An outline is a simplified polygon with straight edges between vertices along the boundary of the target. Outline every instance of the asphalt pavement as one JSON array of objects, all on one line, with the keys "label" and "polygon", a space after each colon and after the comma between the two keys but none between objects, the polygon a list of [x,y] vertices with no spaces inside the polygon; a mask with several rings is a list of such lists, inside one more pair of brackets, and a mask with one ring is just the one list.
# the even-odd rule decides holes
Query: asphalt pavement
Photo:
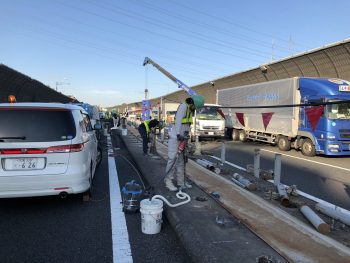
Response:
[{"label": "asphalt pavement", "polygon": [[[106,142],[104,137],[103,146],[103,157],[101,165],[97,169],[93,182],[94,186],[92,201],[84,202],[81,195],[70,195],[65,200],[56,196],[46,197],[0,199],[0,263],[42,263],[63,263],[68,262],[81,263],[106,263],[113,262],[111,216],[109,189],[109,177]],[[161,233],[157,235],[146,235],[141,233],[140,214],[127,214],[126,218],[133,262],[187,262],[187,257],[173,230],[165,219]],[[115,156],[121,188],[126,181],[138,178],[137,174],[123,158]],[[124,149],[119,152],[125,158],[131,158]]]},{"label": "asphalt pavement", "polygon": [[[131,252],[134,263],[149,263],[154,262],[183,263],[190,262],[186,253],[175,232],[169,223],[165,215],[163,217],[162,229],[160,233],[152,235],[143,234],[141,230],[141,216],[139,212],[135,213],[125,213],[127,226],[129,235],[129,240],[131,248]],[[128,182],[133,180],[140,185],[150,186],[149,185],[146,179],[142,174],[137,164],[127,150],[124,143],[120,139],[118,136],[112,136],[112,142],[114,149],[114,155],[117,167],[119,183],[121,188]]]},{"label": "asphalt pavement", "polygon": [[73,195],[69,196],[65,199],[61,199],[57,196],[49,197],[0,199],[0,263],[25,262],[45,263],[50,262],[112,262],[111,222],[110,215],[109,190],[108,177],[108,169],[106,157],[106,152],[104,152],[104,157],[100,166],[97,168],[93,183],[94,187],[93,199],[88,202],[83,202],[81,195]]}]

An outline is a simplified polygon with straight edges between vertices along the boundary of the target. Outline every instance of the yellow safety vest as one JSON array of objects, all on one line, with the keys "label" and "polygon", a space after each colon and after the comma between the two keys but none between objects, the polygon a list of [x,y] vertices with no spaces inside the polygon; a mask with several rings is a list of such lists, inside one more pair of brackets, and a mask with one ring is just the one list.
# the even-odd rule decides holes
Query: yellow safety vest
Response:
[{"label": "yellow safety vest", "polygon": [[183,119],[182,117],[181,123],[184,124],[190,124],[191,126],[192,122],[192,111],[190,109],[190,105],[187,105],[186,115]]},{"label": "yellow safety vest", "polygon": [[149,125],[150,120],[147,120],[143,122],[145,126],[147,135],[150,133],[150,129],[148,123]]}]

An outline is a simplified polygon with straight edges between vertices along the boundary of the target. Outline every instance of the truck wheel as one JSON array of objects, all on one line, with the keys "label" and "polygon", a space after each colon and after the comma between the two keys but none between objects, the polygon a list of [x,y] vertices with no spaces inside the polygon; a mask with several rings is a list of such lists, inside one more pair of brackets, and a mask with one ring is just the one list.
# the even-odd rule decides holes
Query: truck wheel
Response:
[{"label": "truck wheel", "polygon": [[278,148],[282,151],[289,151],[291,147],[291,143],[286,136],[280,136],[278,139]]},{"label": "truck wheel", "polygon": [[316,155],[315,147],[311,140],[307,138],[308,139],[304,139],[301,146],[301,150],[303,155],[307,156],[312,157]]},{"label": "truck wheel", "polygon": [[232,140],[234,141],[238,141],[240,137],[240,135],[239,130],[235,129],[233,129],[232,132]]},{"label": "truck wheel", "polygon": [[243,142],[246,141],[247,137],[245,131],[244,130],[240,130],[239,133],[239,140]]}]

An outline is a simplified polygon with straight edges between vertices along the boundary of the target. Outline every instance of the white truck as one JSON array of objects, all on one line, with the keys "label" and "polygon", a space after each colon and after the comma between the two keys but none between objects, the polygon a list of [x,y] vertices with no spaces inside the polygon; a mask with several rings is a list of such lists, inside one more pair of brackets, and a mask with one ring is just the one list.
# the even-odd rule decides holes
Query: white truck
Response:
[{"label": "white truck", "polygon": [[[278,145],[279,149],[287,152],[292,146],[296,149],[300,149],[305,156],[313,156],[317,154],[332,155],[350,155],[350,82],[338,79],[295,77],[291,78],[225,89],[217,91],[217,103],[222,105],[226,121],[226,129],[232,132],[232,139],[243,141],[249,140],[266,142]],[[302,104],[306,106],[294,106]]]},{"label": "white truck", "polygon": [[[223,117],[218,113],[219,105],[213,104],[203,104],[205,105],[194,113],[193,119],[193,123],[191,126],[191,132],[190,136],[192,141],[194,141],[197,135],[201,138],[222,138],[224,135],[225,125],[225,121]],[[165,133],[175,122],[175,116],[179,103],[163,103],[163,113],[162,120],[164,121]]]},{"label": "white truck", "polygon": [[191,127],[191,140],[194,141],[197,134],[201,138],[220,138],[224,137],[225,125],[225,119],[219,114],[218,110],[220,107],[220,105],[214,104],[204,104],[204,106],[197,110],[196,109],[195,115],[193,119],[193,124]]}]

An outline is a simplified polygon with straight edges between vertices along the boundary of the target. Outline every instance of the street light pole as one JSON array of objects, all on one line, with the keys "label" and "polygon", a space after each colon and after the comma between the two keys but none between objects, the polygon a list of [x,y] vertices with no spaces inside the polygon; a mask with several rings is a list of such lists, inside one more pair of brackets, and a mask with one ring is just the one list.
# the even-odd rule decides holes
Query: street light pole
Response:
[{"label": "street light pole", "polygon": [[70,85],[70,83],[66,82],[60,82],[56,81],[56,91],[58,91],[58,86],[61,85]]}]

